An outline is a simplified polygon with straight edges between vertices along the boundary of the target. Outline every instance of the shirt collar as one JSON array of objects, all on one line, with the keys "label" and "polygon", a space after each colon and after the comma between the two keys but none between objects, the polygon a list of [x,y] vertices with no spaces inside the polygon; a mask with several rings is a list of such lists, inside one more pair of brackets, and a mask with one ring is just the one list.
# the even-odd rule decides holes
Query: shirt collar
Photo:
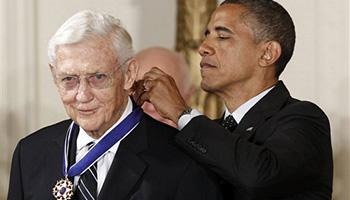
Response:
[{"label": "shirt collar", "polygon": [[225,107],[225,119],[228,115],[232,115],[236,121],[238,123],[239,123],[246,113],[261,99],[271,90],[276,86],[273,86],[263,91],[240,106],[234,111],[231,114],[228,110],[226,106]]},{"label": "shirt collar", "polygon": [[[79,133],[77,139],[77,152],[78,152],[89,143],[91,142],[98,143],[106,134],[108,132],[114,128],[132,112],[133,106],[130,97],[128,97],[128,102],[126,107],[123,113],[117,122],[106,131],[99,139],[95,139],[89,136],[84,129],[82,129],[79,125]],[[117,143],[108,150],[114,153],[116,153],[118,145],[116,145]]]}]

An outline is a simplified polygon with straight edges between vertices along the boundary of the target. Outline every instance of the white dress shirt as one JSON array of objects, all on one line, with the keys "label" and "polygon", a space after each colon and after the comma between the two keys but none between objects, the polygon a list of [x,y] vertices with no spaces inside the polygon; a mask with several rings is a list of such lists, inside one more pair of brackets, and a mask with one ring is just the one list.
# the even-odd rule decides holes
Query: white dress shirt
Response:
[{"label": "white dress shirt", "polygon": [[[225,107],[225,113],[224,117],[226,118],[228,115],[232,115],[238,124],[247,112],[261,99],[271,90],[276,86],[273,86],[269,88],[260,93],[254,97],[250,99],[246,102],[240,106],[234,111],[231,114],[228,110],[226,106]],[[199,110],[193,109],[190,114],[186,114],[181,116],[178,121],[178,129],[181,130],[195,117],[203,114],[198,111]]]},{"label": "white dress shirt", "polygon": [[[107,133],[118,125],[124,119],[132,112],[132,108],[133,106],[130,98],[129,97],[127,105],[124,111],[119,120],[102,135],[99,139],[95,139],[91,137],[80,127],[79,132],[77,139],[77,141],[76,162],[80,161],[88,152],[88,148],[87,150],[86,146],[88,143],[93,142],[96,144],[104,137],[105,137]],[[104,182],[107,174],[112,163],[121,141],[138,125],[136,123],[136,125],[106,152],[97,162],[97,180],[98,178],[97,187],[97,195],[100,192]],[[75,176],[74,181],[74,186],[77,186],[80,176]]]}]

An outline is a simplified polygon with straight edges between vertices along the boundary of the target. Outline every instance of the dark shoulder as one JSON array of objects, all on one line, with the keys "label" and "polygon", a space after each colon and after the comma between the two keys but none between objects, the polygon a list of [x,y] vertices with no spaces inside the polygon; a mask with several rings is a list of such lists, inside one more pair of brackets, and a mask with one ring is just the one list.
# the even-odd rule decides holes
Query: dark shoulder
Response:
[{"label": "dark shoulder", "polygon": [[328,121],[328,119],[326,115],[321,108],[314,103],[313,103],[309,101],[302,101],[297,99],[291,98],[290,99],[287,104],[282,110],[282,112],[285,114],[298,114],[302,116],[314,117],[321,118]]},{"label": "dark shoulder", "polygon": [[71,120],[66,120],[59,122],[42,128],[30,134],[22,139],[21,139],[20,143],[23,145],[38,145],[43,143],[44,142],[49,140],[64,139],[65,134],[71,122]]},{"label": "dark shoulder", "polygon": [[188,156],[175,144],[175,136],[179,131],[175,128],[163,123],[156,120],[147,115],[146,114],[144,120],[146,128],[147,127],[145,131],[147,135],[147,140],[149,149],[153,156],[155,156],[167,162],[174,162],[175,166],[182,161],[186,162],[190,160]]},{"label": "dark shoulder", "polygon": [[171,150],[175,145],[173,142],[175,136],[178,132],[179,131],[175,128],[161,122],[160,122],[145,114],[144,120],[143,123],[144,132],[146,133],[147,137],[147,141],[150,148],[163,148],[168,149],[171,147]]},{"label": "dark shoulder", "polygon": [[[178,130],[175,128],[171,126],[164,123],[158,121],[154,119],[150,116],[146,114],[144,114],[144,118],[143,119],[145,123],[144,123],[148,130],[151,130],[147,133],[152,137],[161,137],[165,139],[166,138],[170,138],[174,137],[175,134],[177,134]],[[161,133],[163,134],[160,134]]]},{"label": "dark shoulder", "polygon": [[320,107],[313,103],[308,101],[302,101],[295,99],[291,98],[289,102],[280,110],[276,116],[276,119],[280,122],[276,124],[282,125],[286,128],[293,128],[297,127],[299,129],[316,129],[320,132],[326,133],[324,134],[329,136],[330,128],[329,120],[327,116]]}]

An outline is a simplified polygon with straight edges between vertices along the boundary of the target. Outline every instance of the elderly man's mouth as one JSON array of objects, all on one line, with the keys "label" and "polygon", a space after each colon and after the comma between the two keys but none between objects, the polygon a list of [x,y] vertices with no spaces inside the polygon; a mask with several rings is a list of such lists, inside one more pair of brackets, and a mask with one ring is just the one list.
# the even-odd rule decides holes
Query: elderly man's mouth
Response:
[{"label": "elderly man's mouth", "polygon": [[78,113],[81,115],[93,115],[96,111],[96,109],[85,109],[83,110],[78,110]]}]

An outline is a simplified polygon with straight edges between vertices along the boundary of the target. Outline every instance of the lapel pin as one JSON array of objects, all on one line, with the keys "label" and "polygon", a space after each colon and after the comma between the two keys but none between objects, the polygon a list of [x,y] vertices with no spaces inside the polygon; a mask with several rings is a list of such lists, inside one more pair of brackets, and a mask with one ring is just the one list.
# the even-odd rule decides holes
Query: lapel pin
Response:
[{"label": "lapel pin", "polygon": [[250,127],[246,129],[247,132],[251,132],[254,128],[255,127]]}]

